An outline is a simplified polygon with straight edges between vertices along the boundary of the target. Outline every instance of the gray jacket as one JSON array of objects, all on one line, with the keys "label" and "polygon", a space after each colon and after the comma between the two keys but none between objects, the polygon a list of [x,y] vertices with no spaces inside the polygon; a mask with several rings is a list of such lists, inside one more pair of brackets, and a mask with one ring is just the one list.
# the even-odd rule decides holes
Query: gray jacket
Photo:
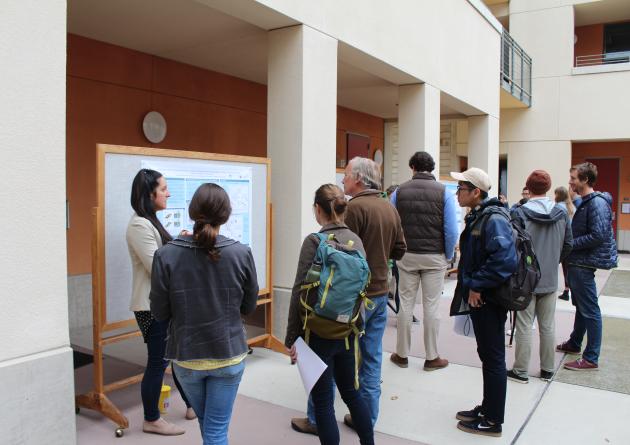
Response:
[{"label": "gray jacket", "polygon": [[555,292],[558,286],[558,264],[568,256],[572,249],[573,241],[571,227],[567,213],[564,209],[547,198],[539,199],[534,198],[511,212],[513,218],[519,216],[524,220],[526,230],[531,236],[535,253],[541,269],[541,279],[535,291],[538,294],[545,294]]},{"label": "gray jacket", "polygon": [[[300,253],[294,285],[292,291],[288,316],[288,321],[285,339],[285,346],[291,347],[297,338],[303,334],[302,321],[300,314],[301,305],[300,300],[300,288],[309,269],[312,264],[319,243],[319,239],[313,235],[309,235],[304,239]],[[334,234],[336,239],[339,243],[345,244],[351,240],[354,242],[353,247],[365,256],[365,251],[361,239],[344,224],[329,224],[322,227],[320,233]]]},{"label": "gray jacket", "polygon": [[157,321],[170,320],[165,358],[181,361],[204,359],[225,359],[237,357],[248,351],[241,315],[252,313],[256,308],[259,289],[253,257],[250,248],[219,234],[216,245],[220,252],[220,259],[215,262],[209,259],[206,251],[194,243],[191,236],[180,236],[155,252],[152,268],[150,302],[152,315]]}]

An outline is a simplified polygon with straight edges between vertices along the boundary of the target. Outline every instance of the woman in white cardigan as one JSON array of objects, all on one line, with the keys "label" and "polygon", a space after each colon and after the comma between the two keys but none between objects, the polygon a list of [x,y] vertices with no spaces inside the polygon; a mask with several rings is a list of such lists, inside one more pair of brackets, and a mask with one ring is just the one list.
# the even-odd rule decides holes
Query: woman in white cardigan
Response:
[{"label": "woman in white cardigan", "polygon": [[[135,212],[127,227],[126,238],[132,266],[132,292],[130,310],[133,311],[147,347],[148,356],[147,364],[141,385],[141,394],[144,410],[143,432],[165,435],[182,435],[185,430],[161,418],[158,405],[164,373],[168,363],[164,358],[168,322],[157,322],[151,315],[149,298],[153,257],[156,250],[172,238],[157,218],[156,212],[165,209],[170,195],[166,181],[162,174],[154,170],[143,169],[138,172],[133,181],[131,195],[131,205]],[[187,407],[186,418],[190,420],[197,418],[177,380],[173,374],[176,385]]]}]

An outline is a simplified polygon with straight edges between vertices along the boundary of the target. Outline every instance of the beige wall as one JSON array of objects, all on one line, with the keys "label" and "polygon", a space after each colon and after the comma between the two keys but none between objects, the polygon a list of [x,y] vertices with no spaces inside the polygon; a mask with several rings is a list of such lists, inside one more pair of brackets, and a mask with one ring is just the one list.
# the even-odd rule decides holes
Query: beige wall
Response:
[{"label": "beige wall", "polygon": [[460,0],[447,0],[432,2],[419,2],[415,0],[399,0],[394,3],[371,0],[320,0],[316,2],[309,0],[260,0],[251,3],[223,0],[202,0],[207,4],[230,14],[239,16],[259,26],[269,26],[268,10],[266,15],[260,10],[262,5],[288,17],[288,21],[304,23],[352,47],[368,56],[406,73],[437,88],[485,113],[499,117],[499,92],[498,85],[500,46],[500,35],[470,3]]},{"label": "beige wall", "polygon": [[587,140],[603,140],[630,139],[630,126],[626,123],[630,112],[630,70],[589,74],[574,74],[573,64],[574,42],[574,14],[573,5],[586,2],[563,0],[512,0],[510,4],[510,33],[532,58],[532,107],[528,109],[505,109],[501,111],[500,144],[507,147],[508,157],[508,198],[513,201],[518,198],[524,180],[531,171],[537,168],[545,168],[551,173],[554,184],[567,185],[567,171],[571,164],[571,142]]}]

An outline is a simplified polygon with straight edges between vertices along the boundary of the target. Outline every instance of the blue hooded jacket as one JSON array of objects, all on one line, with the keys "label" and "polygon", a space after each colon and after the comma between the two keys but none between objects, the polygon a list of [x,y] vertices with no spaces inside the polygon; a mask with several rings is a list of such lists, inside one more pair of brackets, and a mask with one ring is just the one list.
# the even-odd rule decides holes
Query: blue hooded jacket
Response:
[{"label": "blue hooded jacket", "polygon": [[[451,308],[451,315],[467,313],[469,309],[467,302],[469,290],[480,292],[484,300],[492,301],[492,293],[488,291],[498,287],[511,277],[517,267],[517,257],[512,228],[508,211],[496,197],[483,201],[479,207],[471,211],[465,218],[466,226],[460,238],[460,248],[461,256],[458,267],[458,282]],[[484,224],[479,224],[486,215],[490,215]]]},{"label": "blue hooded jacket", "polygon": [[599,269],[609,269],[617,267],[617,248],[612,229],[612,212],[611,208],[612,198],[609,193],[594,192],[582,197],[582,202],[576,210],[572,221],[573,243],[573,250],[567,260],[570,265],[574,265]]}]

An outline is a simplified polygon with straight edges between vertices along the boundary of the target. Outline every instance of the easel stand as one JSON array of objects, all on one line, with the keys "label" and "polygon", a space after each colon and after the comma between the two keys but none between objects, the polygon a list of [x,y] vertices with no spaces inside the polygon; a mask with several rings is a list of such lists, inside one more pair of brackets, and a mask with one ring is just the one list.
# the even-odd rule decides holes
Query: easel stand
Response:
[{"label": "easel stand", "polygon": [[[98,411],[117,425],[115,432],[116,437],[122,437],[125,429],[129,428],[129,420],[105,394],[141,382],[143,374],[136,375],[105,385],[103,377],[103,346],[142,336],[139,330],[111,336],[104,336],[105,332],[135,325],[135,320],[128,320],[110,325],[103,326],[103,310],[105,303],[104,281],[105,277],[104,256],[104,228],[101,207],[95,207],[92,212],[93,222],[92,259],[93,337],[93,379],[94,389],[86,394],[79,395],[75,397],[76,408],[78,413],[80,407]],[[265,333],[248,340],[248,345],[252,347],[264,347],[279,352],[286,353],[284,345],[280,340],[273,335],[273,307],[272,286],[268,285],[269,293],[265,294],[265,298],[259,298],[257,306],[265,306]],[[271,224],[271,204],[269,204],[269,221]],[[271,278],[271,260],[267,277]],[[271,247],[271,235],[267,240]]]}]

